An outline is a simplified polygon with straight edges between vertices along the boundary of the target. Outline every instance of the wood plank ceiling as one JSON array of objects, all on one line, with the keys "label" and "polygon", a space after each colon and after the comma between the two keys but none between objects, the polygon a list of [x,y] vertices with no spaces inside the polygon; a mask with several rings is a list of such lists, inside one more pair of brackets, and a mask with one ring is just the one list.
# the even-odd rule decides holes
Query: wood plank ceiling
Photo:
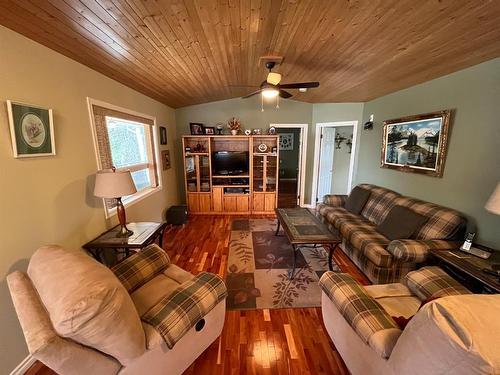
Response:
[{"label": "wood plank ceiling", "polygon": [[366,101],[493,58],[500,56],[500,1],[496,0],[336,0],[81,0],[0,0],[0,20],[1,24],[168,105],[178,107],[240,96],[255,89],[248,87],[238,88],[233,85],[258,85],[265,79],[266,71],[259,63],[259,57],[265,55],[283,55],[284,63],[276,69],[283,75],[283,82],[318,80],[321,86],[306,93],[293,92],[295,99],[310,102],[353,102]]}]

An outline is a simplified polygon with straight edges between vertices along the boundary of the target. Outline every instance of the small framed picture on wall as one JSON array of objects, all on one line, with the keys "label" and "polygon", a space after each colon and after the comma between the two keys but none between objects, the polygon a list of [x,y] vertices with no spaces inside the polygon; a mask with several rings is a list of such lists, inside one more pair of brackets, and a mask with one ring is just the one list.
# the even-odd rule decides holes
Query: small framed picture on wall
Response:
[{"label": "small framed picture on wall", "polygon": [[163,170],[167,170],[171,168],[170,158],[170,154],[169,150],[163,150],[161,153],[162,164],[162,168]]},{"label": "small framed picture on wall", "polygon": [[47,156],[55,155],[55,143],[53,123],[52,110],[32,105],[7,100],[7,106],[13,152],[15,158]]},{"label": "small framed picture on wall", "polygon": [[166,127],[161,126],[159,127],[160,133],[160,144],[163,145],[167,145],[167,131]]}]

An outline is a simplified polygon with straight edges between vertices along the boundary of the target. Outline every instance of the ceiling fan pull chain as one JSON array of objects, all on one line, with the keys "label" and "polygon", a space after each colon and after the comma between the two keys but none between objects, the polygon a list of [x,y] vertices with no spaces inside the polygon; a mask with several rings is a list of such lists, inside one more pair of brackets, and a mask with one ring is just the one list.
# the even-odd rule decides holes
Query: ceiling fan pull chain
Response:
[{"label": "ceiling fan pull chain", "polygon": [[279,109],[279,103],[280,97],[278,94],[276,104],[276,108]]},{"label": "ceiling fan pull chain", "polygon": [[261,112],[264,112],[264,105],[263,107],[264,99],[262,95],[261,96]]}]

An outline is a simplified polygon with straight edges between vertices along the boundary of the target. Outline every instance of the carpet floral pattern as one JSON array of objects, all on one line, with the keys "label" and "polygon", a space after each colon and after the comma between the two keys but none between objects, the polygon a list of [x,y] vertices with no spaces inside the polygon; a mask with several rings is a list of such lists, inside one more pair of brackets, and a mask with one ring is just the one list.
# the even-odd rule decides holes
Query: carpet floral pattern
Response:
[{"label": "carpet floral pattern", "polygon": [[299,307],[312,307],[321,305],[321,292],[317,282],[322,274],[328,270],[327,253],[322,247],[305,247],[300,249],[297,254],[296,272],[293,280],[288,279],[288,272],[292,266],[293,258],[292,247],[282,231],[275,237],[276,220],[268,219],[234,219],[232,225],[229,245],[228,268],[226,283],[229,291],[228,300],[228,309],[282,308]]}]

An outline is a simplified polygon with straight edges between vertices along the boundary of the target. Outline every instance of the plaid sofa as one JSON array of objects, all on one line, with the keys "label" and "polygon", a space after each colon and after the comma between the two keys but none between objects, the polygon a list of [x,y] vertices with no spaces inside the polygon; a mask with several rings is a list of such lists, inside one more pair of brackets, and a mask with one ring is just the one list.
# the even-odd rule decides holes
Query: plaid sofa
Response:
[{"label": "plaid sofa", "polygon": [[[326,195],[323,203],[316,206],[317,213],[332,231],[340,235],[343,240],[342,247],[345,252],[373,283],[380,284],[398,282],[410,271],[417,268],[418,263],[425,262],[430,249],[450,249],[457,248],[460,244],[455,240],[460,238],[465,227],[465,218],[457,211],[413,198],[403,196],[398,193],[382,187],[363,183],[359,186],[370,191],[370,196],[359,216],[346,210],[344,206],[347,196],[343,195]],[[427,217],[427,221],[413,238],[390,241],[375,229],[385,218],[395,205],[405,206],[418,213]]]}]

